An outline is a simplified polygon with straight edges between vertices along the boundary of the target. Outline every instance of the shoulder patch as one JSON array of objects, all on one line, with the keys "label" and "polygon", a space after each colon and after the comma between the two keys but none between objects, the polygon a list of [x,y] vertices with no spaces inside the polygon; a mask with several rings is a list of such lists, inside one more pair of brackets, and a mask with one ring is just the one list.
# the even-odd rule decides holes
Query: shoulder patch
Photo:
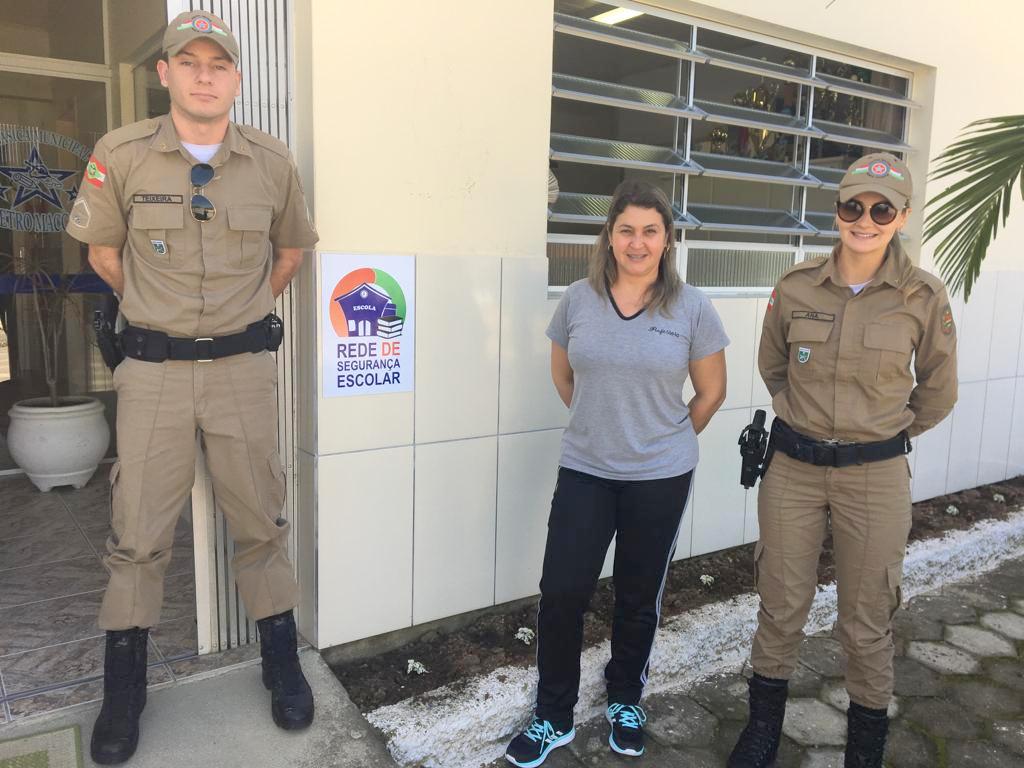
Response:
[{"label": "shoulder patch", "polygon": [[109,150],[132,141],[150,137],[159,129],[159,118],[151,118],[126,125],[109,132],[101,139]]},{"label": "shoulder patch", "polygon": [[250,126],[241,124],[236,124],[237,128],[244,137],[251,142],[280,156],[290,159],[290,152],[286,144],[280,140],[260,130]]}]

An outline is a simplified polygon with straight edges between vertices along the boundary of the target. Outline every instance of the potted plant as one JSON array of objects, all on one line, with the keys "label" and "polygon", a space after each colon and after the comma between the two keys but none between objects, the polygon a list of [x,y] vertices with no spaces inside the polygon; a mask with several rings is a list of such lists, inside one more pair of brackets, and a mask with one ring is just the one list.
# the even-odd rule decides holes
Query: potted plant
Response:
[{"label": "potted plant", "polygon": [[42,492],[60,485],[71,485],[76,489],[84,487],[94,473],[109,446],[110,434],[102,402],[89,396],[57,394],[66,324],[70,312],[75,311],[72,295],[78,275],[53,275],[42,259],[20,248],[17,257],[3,255],[13,268],[16,293],[30,296],[32,311],[38,327],[47,395],[17,401],[9,411],[10,425],[7,437],[8,450],[15,462]]}]

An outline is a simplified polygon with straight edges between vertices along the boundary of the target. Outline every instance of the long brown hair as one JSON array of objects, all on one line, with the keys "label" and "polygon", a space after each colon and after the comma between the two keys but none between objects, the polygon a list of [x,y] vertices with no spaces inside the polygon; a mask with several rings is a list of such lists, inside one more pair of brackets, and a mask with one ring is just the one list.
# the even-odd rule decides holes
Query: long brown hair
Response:
[{"label": "long brown hair", "polygon": [[655,209],[661,217],[666,231],[667,245],[661,256],[656,280],[648,289],[645,304],[651,311],[659,311],[666,316],[670,316],[669,308],[681,290],[682,282],[675,265],[674,221],[671,205],[663,190],[649,183],[628,178],[617,186],[613,194],[606,221],[592,251],[589,264],[588,279],[592,287],[601,297],[608,298],[608,288],[617,281],[618,270],[610,242],[610,234],[619,215],[630,205],[646,209]]}]

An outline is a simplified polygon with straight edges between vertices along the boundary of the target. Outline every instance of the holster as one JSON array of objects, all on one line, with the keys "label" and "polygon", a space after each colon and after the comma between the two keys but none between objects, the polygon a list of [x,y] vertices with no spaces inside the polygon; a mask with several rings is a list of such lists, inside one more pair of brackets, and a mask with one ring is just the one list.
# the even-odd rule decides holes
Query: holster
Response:
[{"label": "holster", "polygon": [[115,330],[118,308],[118,302],[115,296],[111,295],[105,298],[103,308],[94,311],[92,322],[96,342],[104,362],[112,372],[124,359],[119,337]]}]

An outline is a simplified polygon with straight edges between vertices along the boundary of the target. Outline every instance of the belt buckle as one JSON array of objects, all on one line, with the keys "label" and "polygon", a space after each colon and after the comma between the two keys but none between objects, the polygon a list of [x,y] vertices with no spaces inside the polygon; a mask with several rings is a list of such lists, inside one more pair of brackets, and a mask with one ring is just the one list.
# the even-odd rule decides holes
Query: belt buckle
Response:
[{"label": "belt buckle", "polygon": [[[214,339],[211,337],[196,338],[194,341],[196,345],[196,362],[204,363],[213,361],[213,345]],[[200,351],[202,348],[200,345],[208,342],[208,347],[209,351],[208,356],[203,356]]]}]

